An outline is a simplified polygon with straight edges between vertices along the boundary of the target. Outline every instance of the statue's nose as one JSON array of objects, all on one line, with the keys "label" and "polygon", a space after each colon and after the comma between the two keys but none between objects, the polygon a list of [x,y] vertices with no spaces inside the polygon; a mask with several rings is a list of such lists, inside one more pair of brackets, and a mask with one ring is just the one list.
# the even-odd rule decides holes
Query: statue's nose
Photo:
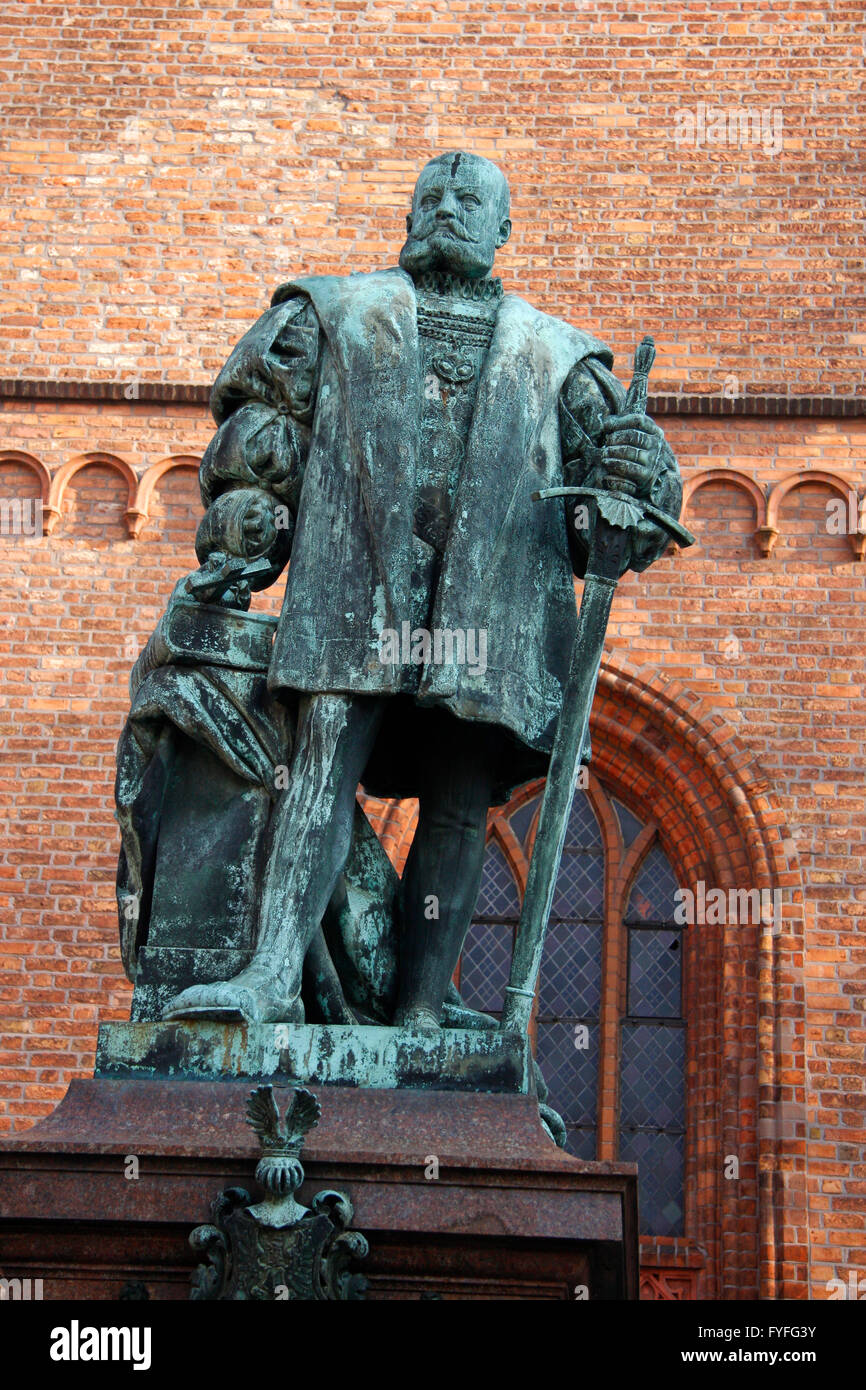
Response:
[{"label": "statue's nose", "polygon": [[451,193],[444,194],[436,211],[436,218],[441,220],[452,219],[456,213],[457,207],[456,201]]}]

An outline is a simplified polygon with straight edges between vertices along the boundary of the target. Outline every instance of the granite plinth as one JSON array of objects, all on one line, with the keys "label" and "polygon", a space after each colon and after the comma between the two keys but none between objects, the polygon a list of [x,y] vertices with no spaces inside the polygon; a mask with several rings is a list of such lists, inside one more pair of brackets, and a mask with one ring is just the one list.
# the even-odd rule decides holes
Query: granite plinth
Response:
[{"label": "granite plinth", "polygon": [[[581,1162],[555,1147],[542,1127],[533,1095],[327,1085],[317,1089],[324,1112],[305,1142],[303,1202],[325,1186],[348,1193],[356,1212],[352,1227],[366,1234],[372,1248],[364,1266],[371,1299],[574,1299],[579,1287],[592,1300],[637,1297],[637,1206],[635,1165]],[[192,1227],[208,1220],[211,1199],[226,1187],[241,1186],[256,1194],[257,1141],[243,1119],[249,1080],[96,1079],[73,1082],[57,1110],[29,1132],[0,1139],[0,1267],[7,1278],[42,1278],[45,1298],[117,1299],[126,1285],[143,1283],[151,1299],[186,1299],[195,1258],[186,1241]],[[289,1093],[275,1091],[282,1108]]]}]

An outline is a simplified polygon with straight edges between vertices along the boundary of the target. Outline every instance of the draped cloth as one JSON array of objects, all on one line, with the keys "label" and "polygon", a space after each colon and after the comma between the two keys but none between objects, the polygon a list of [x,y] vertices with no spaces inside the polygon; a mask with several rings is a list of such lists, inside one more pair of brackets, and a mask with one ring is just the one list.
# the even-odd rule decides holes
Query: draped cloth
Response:
[{"label": "draped cloth", "polygon": [[149,908],[164,792],[180,734],[205,747],[237,777],[273,797],[277,766],[286,762],[285,709],[268,696],[264,675],[221,667],[166,665],[150,672],[137,689],[118,744],[115,789],[116,816],[122,833],[117,885],[123,962],[129,976],[134,979],[137,950],[147,939]]},{"label": "draped cloth", "polygon": [[[546,773],[576,628],[573,557],[563,504],[532,502],[533,492],[580,480],[580,463],[567,435],[584,430],[597,440],[604,419],[622,406],[625,392],[610,372],[612,354],[592,336],[539,311],[515,295],[504,295],[483,366],[438,582],[425,601],[418,602],[418,545],[413,526],[422,389],[415,284],[400,268],[366,274],[300,278],[278,289],[271,306],[241,340],[215,383],[211,405],[226,442],[215,445],[202,466],[209,493],[236,467],[263,472],[291,499],[295,528],[292,557],[268,681],[274,691],[400,695],[364,775],[364,787],[375,796],[414,796],[413,750],[424,737],[423,707],[440,706],[462,719],[485,722],[502,732],[493,800],[505,801],[515,785]],[[473,664],[459,658],[459,642],[442,641],[437,661],[381,660],[383,635],[415,627],[421,618],[432,632],[486,635],[486,661]],[[669,450],[656,503],[679,514],[677,467]],[[231,432],[264,438],[283,430],[282,450],[251,443],[232,455]],[[644,568],[668,541],[663,533],[647,534],[636,568]]]}]

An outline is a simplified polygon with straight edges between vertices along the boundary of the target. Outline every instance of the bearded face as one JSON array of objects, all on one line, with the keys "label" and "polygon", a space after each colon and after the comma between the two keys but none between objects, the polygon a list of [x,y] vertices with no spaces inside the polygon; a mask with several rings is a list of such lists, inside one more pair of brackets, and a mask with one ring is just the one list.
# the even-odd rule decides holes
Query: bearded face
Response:
[{"label": "bearded face", "polygon": [[432,160],[421,172],[415,188],[411,213],[407,220],[408,236],[400,255],[400,266],[413,276],[428,270],[448,271],[472,279],[481,278],[489,273],[493,265],[496,250],[507,240],[512,226],[508,218],[508,186],[503,174],[493,163],[481,157],[457,153]]}]

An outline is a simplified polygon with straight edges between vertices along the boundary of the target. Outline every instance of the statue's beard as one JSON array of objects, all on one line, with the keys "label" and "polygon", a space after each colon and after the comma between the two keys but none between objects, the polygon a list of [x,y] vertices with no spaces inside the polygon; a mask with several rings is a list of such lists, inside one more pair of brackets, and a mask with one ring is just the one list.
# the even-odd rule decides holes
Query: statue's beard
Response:
[{"label": "statue's beard", "polygon": [[416,237],[410,233],[401,251],[399,261],[400,267],[413,276],[430,270],[447,271],[471,278],[479,278],[489,273],[492,266],[492,258],[478,242],[468,237],[459,228],[439,226],[423,237]]}]

